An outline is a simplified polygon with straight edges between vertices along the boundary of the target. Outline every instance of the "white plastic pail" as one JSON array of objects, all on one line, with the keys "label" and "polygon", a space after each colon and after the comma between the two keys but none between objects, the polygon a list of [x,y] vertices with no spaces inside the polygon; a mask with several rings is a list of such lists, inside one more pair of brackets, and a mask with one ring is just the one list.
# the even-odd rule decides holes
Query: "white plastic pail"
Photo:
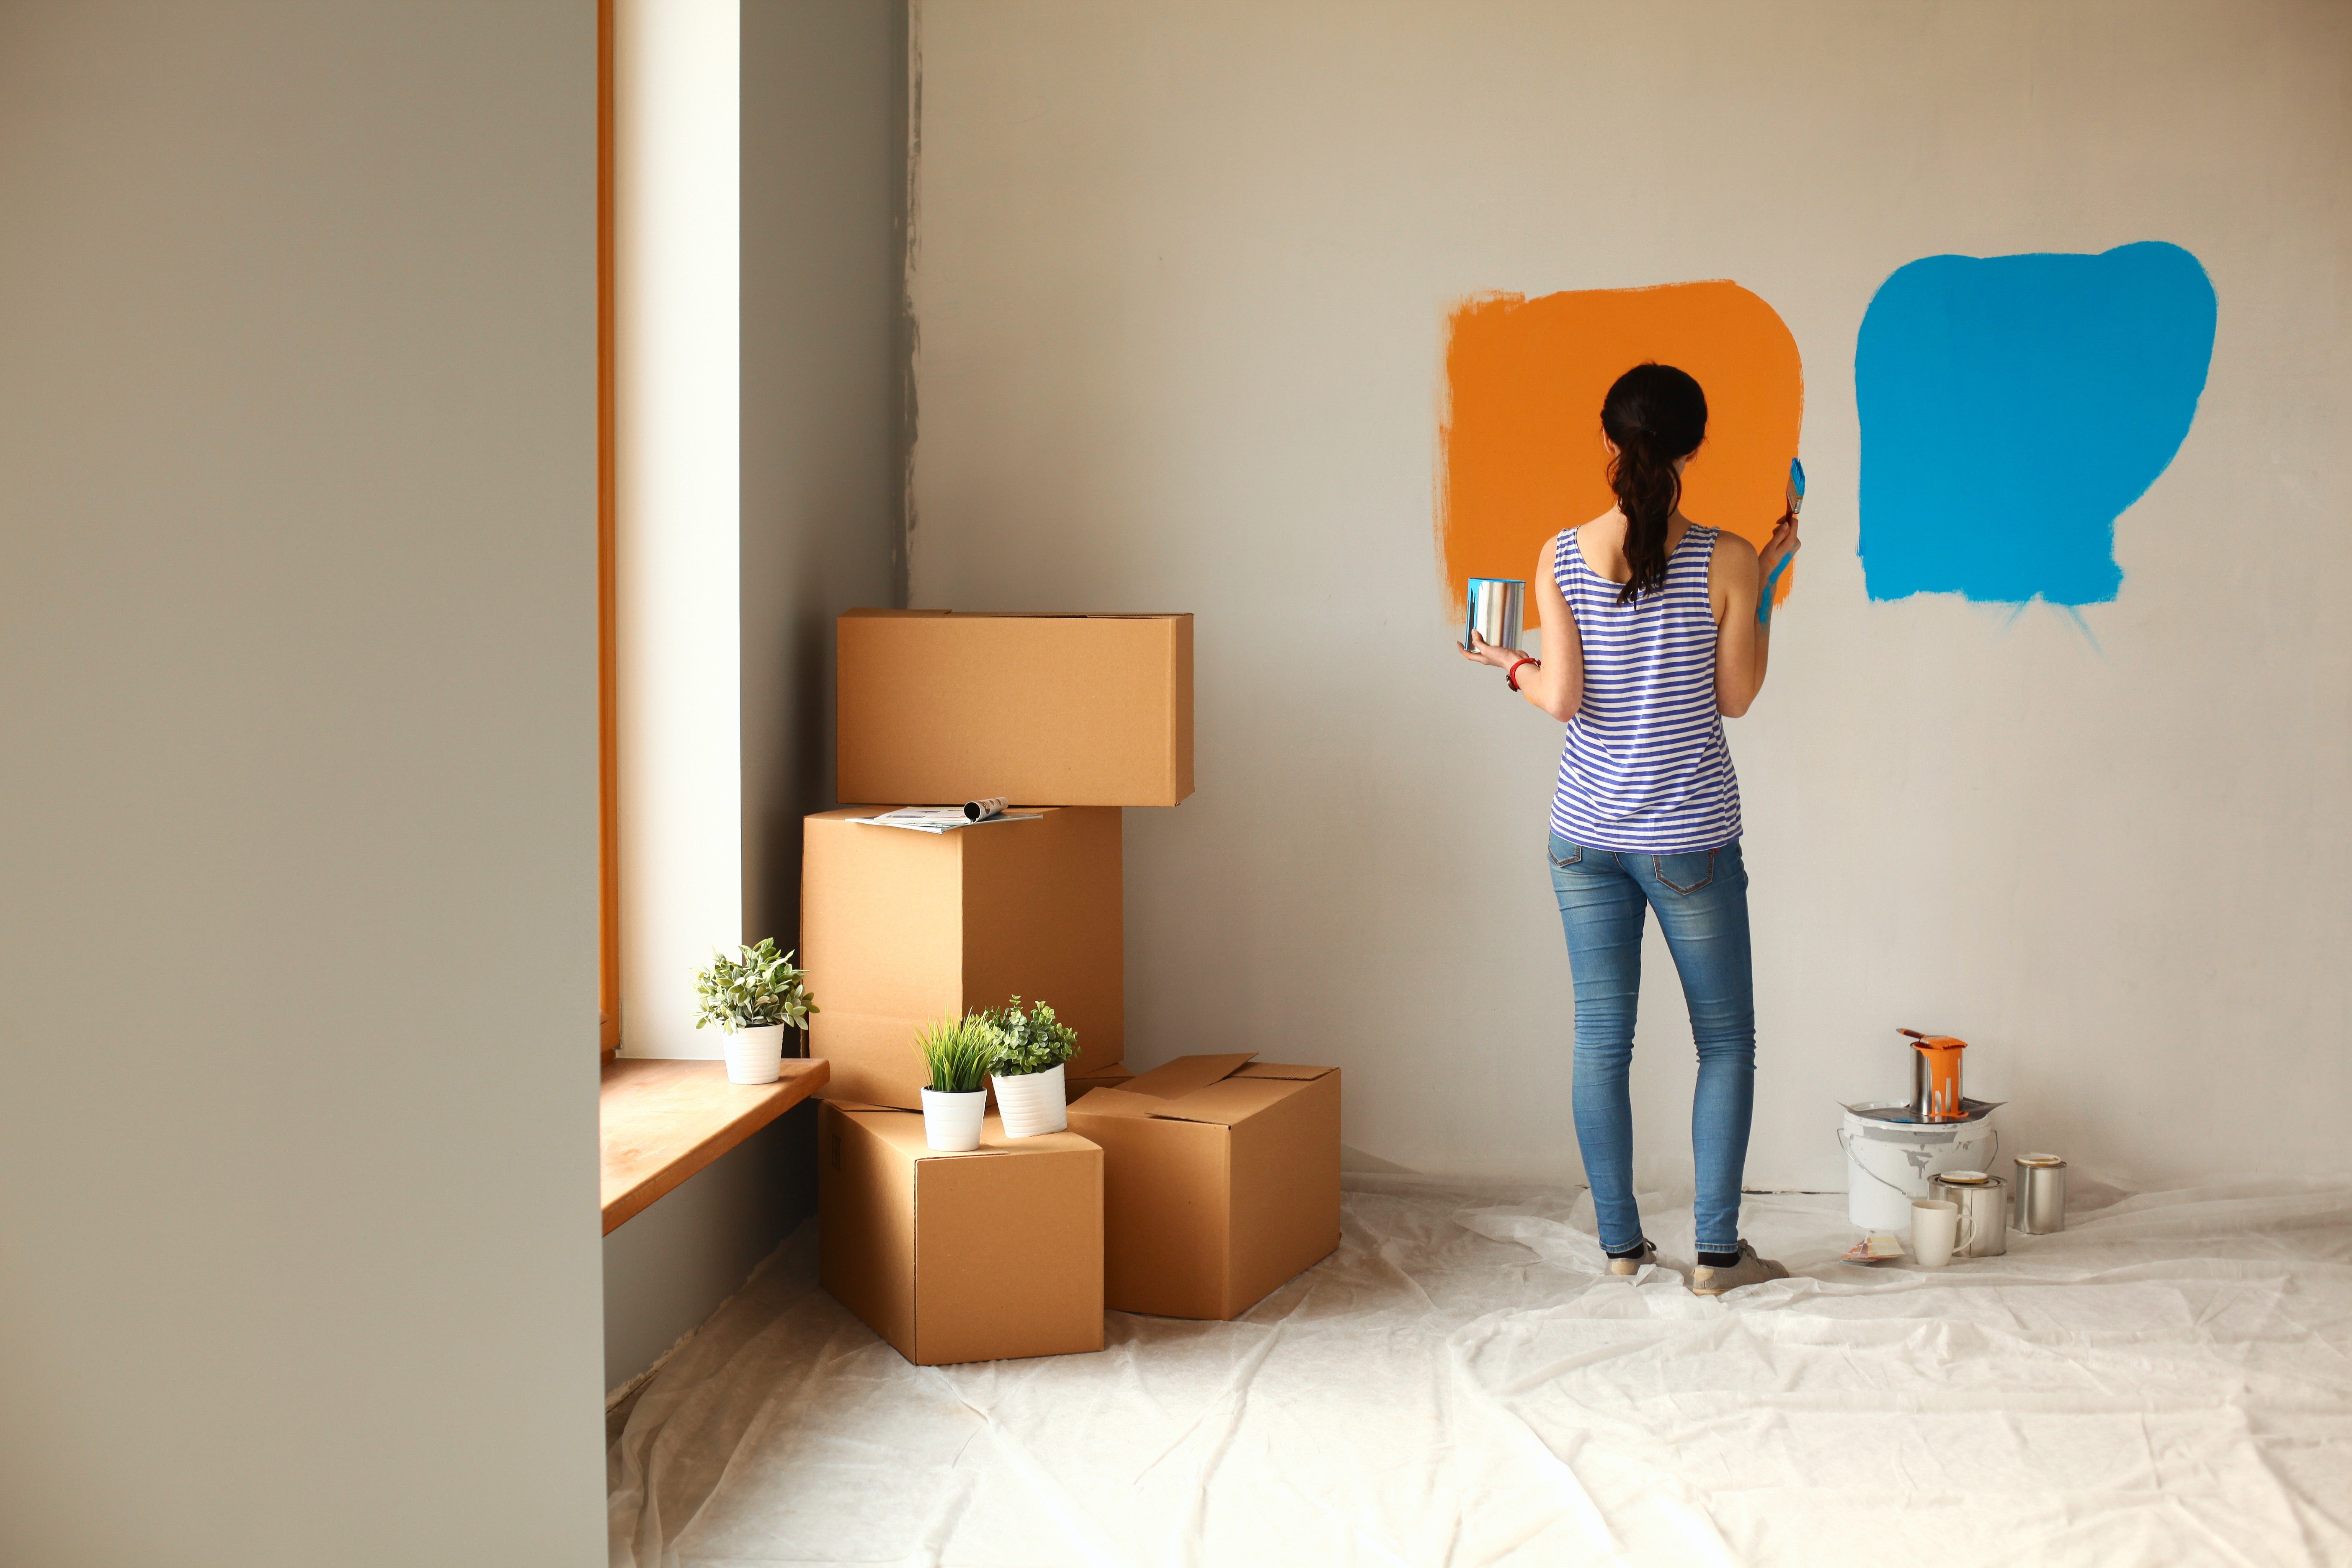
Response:
[{"label": "white plastic pail", "polygon": [[1850,1218],[1855,1226],[1870,1231],[1908,1233],[1913,1200],[1929,1198],[1929,1178],[1944,1171],[1960,1169],[1989,1170],[1998,1149],[1998,1136],[1988,1120],[1927,1125],[1887,1122],[1847,1110],[1839,1136],[1847,1156]]}]

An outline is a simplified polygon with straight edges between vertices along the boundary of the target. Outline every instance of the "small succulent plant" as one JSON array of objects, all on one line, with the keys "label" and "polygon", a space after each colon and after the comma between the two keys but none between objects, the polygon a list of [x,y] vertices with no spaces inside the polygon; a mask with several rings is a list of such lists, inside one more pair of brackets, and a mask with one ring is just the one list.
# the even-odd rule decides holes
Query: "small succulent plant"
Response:
[{"label": "small succulent plant", "polygon": [[806,984],[805,972],[793,964],[793,952],[779,954],[773,938],[767,938],[754,947],[739,948],[733,956],[715,950],[713,963],[698,974],[697,988],[700,1002],[696,1029],[714,1023],[725,1033],[781,1024],[805,1030],[809,1017],[819,1010]]},{"label": "small succulent plant", "polygon": [[989,1070],[1003,1078],[1045,1072],[1071,1059],[1078,1050],[1076,1030],[1059,1022],[1051,1005],[1038,1001],[1024,1015],[1021,997],[1013,996],[1007,1007],[989,1010],[978,1016],[995,1035],[995,1053]]}]

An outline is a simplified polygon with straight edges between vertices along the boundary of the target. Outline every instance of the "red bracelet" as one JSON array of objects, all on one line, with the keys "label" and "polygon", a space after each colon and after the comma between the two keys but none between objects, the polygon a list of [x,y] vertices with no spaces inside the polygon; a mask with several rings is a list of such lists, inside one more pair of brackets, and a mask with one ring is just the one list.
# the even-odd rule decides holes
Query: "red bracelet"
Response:
[{"label": "red bracelet", "polygon": [[1507,684],[1515,693],[1520,690],[1517,681],[1517,669],[1530,664],[1539,665],[1539,661],[1530,657],[1523,656],[1507,670]]}]

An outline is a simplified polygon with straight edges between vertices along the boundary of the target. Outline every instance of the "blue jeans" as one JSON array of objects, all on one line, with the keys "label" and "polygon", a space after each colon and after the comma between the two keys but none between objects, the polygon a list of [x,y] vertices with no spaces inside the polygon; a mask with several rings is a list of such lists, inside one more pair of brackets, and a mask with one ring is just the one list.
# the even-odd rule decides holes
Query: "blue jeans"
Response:
[{"label": "blue jeans", "polygon": [[1738,841],[1713,851],[1670,855],[1608,851],[1581,847],[1554,834],[1548,856],[1571,962],[1575,994],[1574,1121],[1605,1251],[1622,1252],[1636,1248],[1643,1238],[1633,1185],[1632,1114],[1628,1089],[1646,908],[1654,906],[1684,987],[1699,1060],[1691,1121],[1696,1174],[1696,1247],[1706,1253],[1736,1251],[1744,1162],[1753,1110],[1754,1013],[1746,874]]}]

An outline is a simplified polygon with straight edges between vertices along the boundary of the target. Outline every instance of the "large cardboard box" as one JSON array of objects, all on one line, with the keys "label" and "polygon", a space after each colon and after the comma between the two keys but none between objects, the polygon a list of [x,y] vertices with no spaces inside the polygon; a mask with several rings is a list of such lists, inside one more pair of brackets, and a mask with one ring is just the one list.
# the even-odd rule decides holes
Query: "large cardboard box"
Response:
[{"label": "large cardboard box", "polygon": [[1223,1320],[1236,1317],[1280,1285],[1335,1250],[1339,1236],[1339,1070],[1332,1068],[1262,1063],[1242,1054],[1184,1057],[1131,1079],[1124,1087],[1095,1089],[1069,1108],[1069,1126],[1105,1152],[1105,1303],[1113,1309],[1172,1317]]},{"label": "large cardboard box", "polygon": [[820,1009],[812,1020],[810,1051],[832,1063],[826,1098],[919,1110],[926,1075],[914,1042],[920,1026],[974,1007],[1003,1005],[1012,995],[1048,1002],[1077,1034],[1080,1051],[1065,1076],[1114,1064],[1123,1057],[1123,965],[1120,813],[1111,808],[1050,808],[1034,819],[978,825],[937,835],[854,822],[880,809],[859,807],[822,813],[805,819],[801,954]]},{"label": "large cardboard box", "polygon": [[1103,1158],[1099,1148],[1066,1131],[1009,1142],[994,1116],[986,1120],[979,1152],[945,1154],[927,1148],[921,1115],[893,1110],[853,1110],[828,1101],[820,1112],[820,1282],[913,1363],[935,1364],[1097,1351],[1104,1345],[1102,1250]]},{"label": "large cardboard box", "polygon": [[1193,792],[1192,617],[1189,615],[1007,615],[853,609],[837,622],[837,798],[845,801],[950,804],[1003,795],[1020,805],[1173,806]]}]

